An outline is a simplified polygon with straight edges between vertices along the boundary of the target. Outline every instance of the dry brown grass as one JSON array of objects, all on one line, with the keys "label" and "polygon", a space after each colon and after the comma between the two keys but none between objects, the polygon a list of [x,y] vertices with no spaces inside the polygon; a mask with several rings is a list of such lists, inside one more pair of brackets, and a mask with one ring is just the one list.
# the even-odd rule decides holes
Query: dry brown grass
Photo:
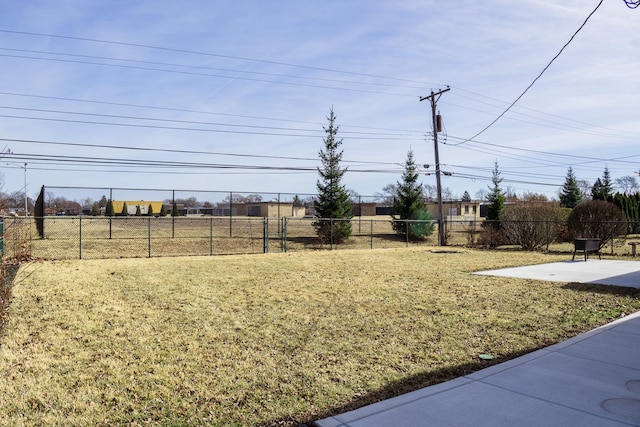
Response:
[{"label": "dry brown grass", "polygon": [[580,333],[640,308],[640,294],[638,290],[469,275],[471,271],[566,259],[562,257],[528,253],[464,251],[446,254],[414,249],[332,251],[241,256],[38,262],[22,266],[15,286],[10,319],[0,340],[0,425],[296,425],[486,367],[477,354],[492,353],[499,362]]}]

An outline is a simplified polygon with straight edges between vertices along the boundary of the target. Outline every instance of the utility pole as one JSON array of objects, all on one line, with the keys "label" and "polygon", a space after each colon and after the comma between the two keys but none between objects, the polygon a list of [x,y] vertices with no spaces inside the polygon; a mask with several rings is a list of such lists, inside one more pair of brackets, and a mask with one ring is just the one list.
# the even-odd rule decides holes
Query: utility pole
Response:
[{"label": "utility pole", "polygon": [[443,215],[441,178],[441,171],[440,167],[437,136],[438,132],[436,112],[436,103],[442,94],[450,90],[450,89],[447,85],[447,88],[435,92],[432,90],[430,96],[420,97],[419,101],[429,100],[431,105],[432,115],[433,134],[435,155],[436,178],[437,188],[438,210],[439,219],[438,234],[439,246],[446,246],[445,223],[445,219]]},{"label": "utility pole", "polygon": [[27,163],[24,163],[24,191],[25,215],[26,218],[29,215],[28,210],[28,205],[27,186]]}]

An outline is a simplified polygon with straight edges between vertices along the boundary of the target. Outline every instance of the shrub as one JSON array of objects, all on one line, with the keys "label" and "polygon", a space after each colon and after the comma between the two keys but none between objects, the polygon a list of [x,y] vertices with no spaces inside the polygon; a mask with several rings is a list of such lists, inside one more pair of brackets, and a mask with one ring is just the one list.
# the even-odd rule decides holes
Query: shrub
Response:
[{"label": "shrub", "polygon": [[562,215],[562,211],[559,207],[545,203],[546,204],[522,205],[510,205],[505,208],[500,216],[501,226],[509,243],[521,246],[524,250],[534,250],[539,249],[550,243],[556,238],[558,231],[558,227],[561,223]]},{"label": "shrub", "polygon": [[569,216],[567,223],[568,228],[571,238],[596,238],[600,239],[600,248],[604,247],[608,242],[618,237],[622,237],[626,236],[628,230],[627,225],[627,221],[622,210],[612,203],[600,200],[589,200],[581,203],[574,208]]},{"label": "shrub", "polygon": [[508,241],[505,232],[500,227],[500,220],[486,220],[481,223],[482,230],[478,239],[478,243],[485,246],[493,248],[503,245],[508,244]]},{"label": "shrub", "polygon": [[392,226],[395,231],[400,234],[404,234],[408,231],[410,239],[423,239],[431,235],[435,229],[435,223],[432,216],[426,208],[422,207],[413,212],[408,220],[392,220]]}]

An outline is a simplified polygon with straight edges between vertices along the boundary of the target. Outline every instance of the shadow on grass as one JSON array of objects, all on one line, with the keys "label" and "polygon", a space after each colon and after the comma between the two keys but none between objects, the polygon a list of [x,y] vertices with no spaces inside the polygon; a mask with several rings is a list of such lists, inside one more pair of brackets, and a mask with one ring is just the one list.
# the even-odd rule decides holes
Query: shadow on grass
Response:
[{"label": "shadow on grass", "polygon": [[562,288],[582,292],[588,292],[609,295],[628,296],[640,298],[640,289],[631,287],[623,286],[605,285],[601,284],[572,282],[562,286]]},{"label": "shadow on grass", "polygon": [[270,420],[260,425],[267,426],[313,426],[316,421],[351,411],[372,404],[457,378],[524,355],[548,346],[555,343],[548,343],[542,346],[512,353],[490,361],[479,360],[433,371],[422,372],[391,383],[379,389],[355,397],[347,403],[330,408],[316,414],[305,414],[293,415],[287,418],[281,418]]}]

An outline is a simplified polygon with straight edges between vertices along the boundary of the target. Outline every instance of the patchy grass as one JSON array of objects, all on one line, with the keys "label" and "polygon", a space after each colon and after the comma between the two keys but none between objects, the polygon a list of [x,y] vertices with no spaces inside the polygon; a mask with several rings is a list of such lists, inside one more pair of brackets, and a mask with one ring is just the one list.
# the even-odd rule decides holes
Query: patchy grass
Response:
[{"label": "patchy grass", "polygon": [[463,251],[439,254],[422,248],[338,251],[237,256],[40,262],[23,265],[14,289],[9,321],[0,340],[0,425],[296,425],[455,377],[488,365],[477,358],[480,353],[493,353],[497,363],[564,339],[640,309],[640,290],[470,275],[472,271],[563,260],[567,257],[532,253]]}]

